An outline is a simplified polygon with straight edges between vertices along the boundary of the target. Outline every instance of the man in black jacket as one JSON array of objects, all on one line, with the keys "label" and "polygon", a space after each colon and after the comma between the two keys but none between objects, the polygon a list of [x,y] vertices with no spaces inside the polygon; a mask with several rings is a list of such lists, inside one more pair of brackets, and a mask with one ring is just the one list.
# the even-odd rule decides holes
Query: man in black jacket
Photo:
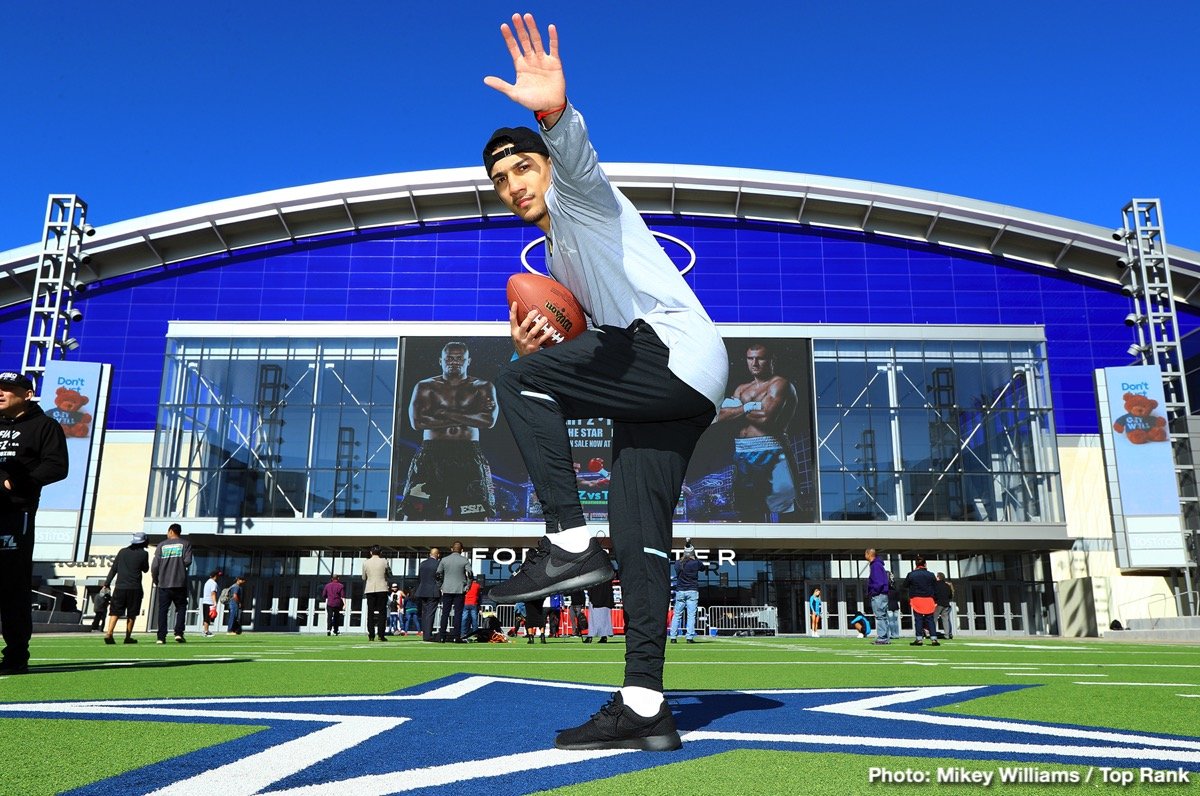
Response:
[{"label": "man in black jacket", "polygon": [[58,423],[46,415],[35,401],[32,381],[22,373],[0,371],[0,617],[5,645],[0,662],[0,674],[18,674],[28,671],[29,645],[32,632],[31,595],[35,518],[42,487],[65,478],[68,472],[68,457],[64,432]]},{"label": "man in black jacket", "polygon": [[434,619],[441,594],[440,587],[436,577],[439,565],[440,551],[435,547],[430,550],[429,557],[420,563],[418,571],[418,585],[413,595],[418,602],[420,610],[420,618],[423,636],[422,640],[428,642],[435,641],[434,632]]}]

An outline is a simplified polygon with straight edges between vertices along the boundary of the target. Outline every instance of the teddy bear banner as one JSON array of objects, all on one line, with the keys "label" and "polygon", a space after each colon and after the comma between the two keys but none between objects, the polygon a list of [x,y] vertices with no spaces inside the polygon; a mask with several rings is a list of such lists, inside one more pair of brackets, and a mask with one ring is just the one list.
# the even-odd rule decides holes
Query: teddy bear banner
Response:
[{"label": "teddy bear banner", "polygon": [[1125,536],[1125,553],[1130,559],[1120,566],[1176,566],[1183,558],[1179,494],[1167,417],[1161,371],[1153,365],[1103,369],[1104,391],[1099,398],[1107,410],[1108,428],[1104,431],[1111,435],[1111,446],[1116,462],[1116,488],[1122,521],[1117,531]]}]

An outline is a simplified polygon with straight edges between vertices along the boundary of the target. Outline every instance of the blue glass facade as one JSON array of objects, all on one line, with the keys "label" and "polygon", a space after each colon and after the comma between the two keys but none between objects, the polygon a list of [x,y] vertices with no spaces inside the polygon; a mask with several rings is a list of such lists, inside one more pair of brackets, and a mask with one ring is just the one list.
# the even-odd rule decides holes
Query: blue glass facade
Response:
[{"label": "blue glass facade", "polygon": [[[899,240],[785,224],[714,219],[651,217],[651,227],[689,243],[698,258],[687,279],[718,323],[1027,324],[1044,326],[1058,433],[1096,433],[1097,425],[1092,370],[1126,363],[1130,332],[1121,322],[1131,306],[1116,287],[1035,266]],[[274,321],[500,321],[506,319],[505,278],[519,268],[519,250],[540,233],[513,220],[433,224],[331,238],[302,244],[279,244],[231,257],[214,257],[94,285],[77,302],[86,319],[74,328],[82,346],[71,357],[114,364],[110,429],[151,429],[155,425],[169,320]],[[27,324],[27,306],[0,313],[0,347],[5,361],[19,359]],[[1200,327],[1200,314],[1183,306],[1179,315],[1181,335]]]}]

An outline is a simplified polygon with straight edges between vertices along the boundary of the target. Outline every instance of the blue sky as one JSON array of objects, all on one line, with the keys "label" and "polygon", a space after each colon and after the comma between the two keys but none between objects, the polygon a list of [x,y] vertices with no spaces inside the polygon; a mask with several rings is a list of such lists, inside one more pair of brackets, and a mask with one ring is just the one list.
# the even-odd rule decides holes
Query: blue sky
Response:
[{"label": "blue sky", "polygon": [[764,168],[875,181],[1003,203],[1106,226],[1118,226],[1121,208],[1132,196],[1162,198],[1168,243],[1200,250],[1200,159],[1197,155],[1200,4],[1189,2],[941,2],[534,2],[521,6],[469,0],[442,2],[293,2],[93,3],[7,3],[0,33],[0,108],[5,116],[0,194],[0,251],[38,241],[48,192],[80,193],[96,226],[216,199],[340,178],[478,164],[481,145],[494,126],[529,122],[525,113],[481,82],[488,73],[511,79],[511,65],[497,29],[514,11],[529,11],[558,25],[570,96],[586,116],[602,160]]}]

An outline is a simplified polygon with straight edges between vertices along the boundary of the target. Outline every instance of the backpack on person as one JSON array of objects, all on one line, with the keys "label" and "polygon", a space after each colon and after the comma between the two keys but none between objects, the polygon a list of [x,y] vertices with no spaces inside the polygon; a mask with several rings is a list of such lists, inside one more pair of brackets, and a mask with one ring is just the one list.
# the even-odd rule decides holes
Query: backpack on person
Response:
[{"label": "backpack on person", "polygon": [[226,586],[220,593],[219,600],[220,604],[224,605],[228,605],[230,601],[231,591],[231,587]]}]

